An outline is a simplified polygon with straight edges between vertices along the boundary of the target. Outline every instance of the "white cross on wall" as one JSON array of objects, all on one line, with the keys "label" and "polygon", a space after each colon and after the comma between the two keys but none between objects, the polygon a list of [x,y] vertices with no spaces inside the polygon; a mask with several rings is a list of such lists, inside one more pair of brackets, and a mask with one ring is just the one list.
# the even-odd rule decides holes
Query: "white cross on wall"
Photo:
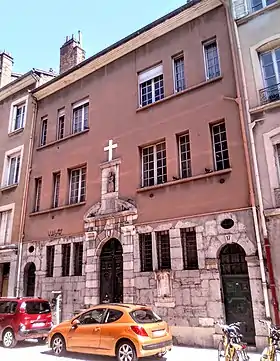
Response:
[{"label": "white cross on wall", "polygon": [[108,162],[112,161],[113,155],[113,149],[117,148],[117,144],[113,144],[113,140],[109,140],[109,145],[106,147],[104,147],[104,151],[108,151]]}]

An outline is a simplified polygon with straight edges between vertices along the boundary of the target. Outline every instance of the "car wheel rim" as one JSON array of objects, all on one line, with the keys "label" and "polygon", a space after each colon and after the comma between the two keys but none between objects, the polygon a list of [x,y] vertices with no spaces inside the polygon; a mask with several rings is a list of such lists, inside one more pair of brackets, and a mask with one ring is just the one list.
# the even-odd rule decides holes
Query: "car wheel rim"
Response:
[{"label": "car wheel rim", "polygon": [[131,346],[127,344],[125,344],[121,346],[119,350],[119,357],[121,361],[132,361],[133,359],[133,351]]},{"label": "car wheel rim", "polygon": [[9,331],[5,333],[3,343],[4,341],[4,345],[8,347],[12,345],[13,339],[13,335],[11,331]]},{"label": "car wheel rim", "polygon": [[63,343],[61,339],[60,338],[56,338],[55,340],[54,338],[53,345],[53,350],[55,353],[56,354],[60,354],[62,352],[63,348]]}]

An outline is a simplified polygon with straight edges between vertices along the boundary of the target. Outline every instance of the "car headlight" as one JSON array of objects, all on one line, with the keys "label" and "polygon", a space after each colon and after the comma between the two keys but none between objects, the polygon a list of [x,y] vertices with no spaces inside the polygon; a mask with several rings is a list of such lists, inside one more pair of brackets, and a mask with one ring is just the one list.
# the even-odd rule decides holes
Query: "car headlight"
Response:
[{"label": "car headlight", "polygon": [[20,324],[19,327],[20,332],[21,331],[25,331],[26,330],[26,326],[24,324]]}]

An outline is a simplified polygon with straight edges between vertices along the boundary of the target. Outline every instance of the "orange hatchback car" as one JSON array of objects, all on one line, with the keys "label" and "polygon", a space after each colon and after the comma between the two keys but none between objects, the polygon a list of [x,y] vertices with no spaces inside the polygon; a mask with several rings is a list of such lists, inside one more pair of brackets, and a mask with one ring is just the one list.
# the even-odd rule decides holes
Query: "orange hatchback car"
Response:
[{"label": "orange hatchback car", "polygon": [[71,320],[63,322],[51,330],[48,339],[49,346],[57,356],[62,356],[67,351],[117,357],[118,361],[135,361],[141,357],[156,355],[160,357],[164,356],[166,352],[171,350],[172,346],[172,336],[167,324],[147,306],[127,304],[103,304],[92,308],[82,313]]}]

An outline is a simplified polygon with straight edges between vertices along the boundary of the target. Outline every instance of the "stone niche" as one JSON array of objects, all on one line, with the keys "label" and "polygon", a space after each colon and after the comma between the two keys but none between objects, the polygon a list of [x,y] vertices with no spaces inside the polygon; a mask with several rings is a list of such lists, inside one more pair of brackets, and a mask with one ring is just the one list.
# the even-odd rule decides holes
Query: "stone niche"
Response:
[{"label": "stone niche", "polygon": [[173,275],[172,271],[168,270],[160,270],[162,271],[157,271],[154,273],[156,282],[157,292],[157,296],[155,300],[155,306],[158,307],[171,307],[169,308],[175,307],[175,300],[172,294],[172,285]]}]

